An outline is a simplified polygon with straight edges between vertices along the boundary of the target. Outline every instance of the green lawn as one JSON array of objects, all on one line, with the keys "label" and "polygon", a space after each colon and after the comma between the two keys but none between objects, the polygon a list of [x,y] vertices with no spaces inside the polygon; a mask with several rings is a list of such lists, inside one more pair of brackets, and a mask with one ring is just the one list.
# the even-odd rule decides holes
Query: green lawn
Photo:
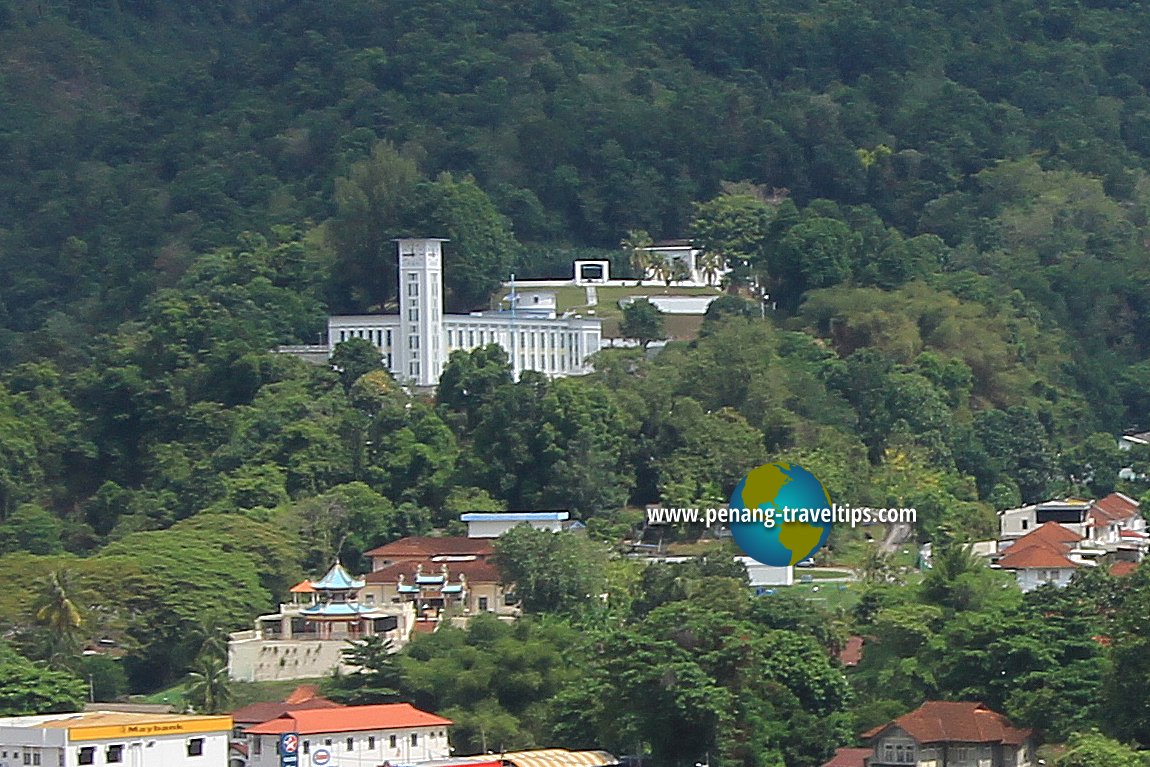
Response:
[{"label": "green lawn", "polygon": [[[234,697],[229,709],[235,709],[258,702],[273,701],[282,701],[300,685],[319,685],[323,680],[318,678],[267,682],[231,682],[231,689]],[[184,693],[184,684],[180,683],[148,695],[132,696],[132,702],[155,704],[168,704],[174,706],[178,712],[186,709],[187,703]]]},{"label": "green lawn", "polygon": [[[780,587],[798,594],[813,602],[831,609],[850,608],[857,602],[859,591],[858,584],[818,583],[803,584],[796,581],[791,587]],[[847,588],[838,588],[843,585]]]}]

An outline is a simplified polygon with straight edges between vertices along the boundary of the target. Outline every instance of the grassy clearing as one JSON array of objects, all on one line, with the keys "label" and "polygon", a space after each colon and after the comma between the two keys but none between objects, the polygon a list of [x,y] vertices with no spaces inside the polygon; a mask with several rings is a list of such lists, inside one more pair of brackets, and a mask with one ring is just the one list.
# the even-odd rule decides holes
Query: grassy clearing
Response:
[{"label": "grassy clearing", "polygon": [[[264,682],[246,682],[238,681],[230,683],[233,696],[231,708],[235,709],[258,702],[275,701],[282,701],[300,685],[320,685],[322,678]],[[185,687],[182,682],[148,695],[132,696],[132,702],[154,704],[171,704],[177,711],[184,711],[188,705],[185,693]]]}]

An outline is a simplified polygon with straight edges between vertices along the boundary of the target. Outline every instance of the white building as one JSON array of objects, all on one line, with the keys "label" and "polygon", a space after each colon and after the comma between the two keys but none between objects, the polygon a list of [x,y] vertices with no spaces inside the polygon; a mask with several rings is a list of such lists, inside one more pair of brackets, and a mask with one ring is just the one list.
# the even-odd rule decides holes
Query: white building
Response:
[{"label": "white building", "polygon": [[497,538],[520,524],[526,524],[534,528],[554,532],[563,531],[570,514],[566,511],[551,511],[547,512],[463,513],[460,518],[468,527],[468,538]]},{"label": "white building", "polygon": [[452,721],[415,708],[407,703],[389,704],[292,711],[272,720],[248,728],[245,732],[249,752],[248,767],[280,767],[278,750],[281,735],[292,733],[298,735],[299,767],[377,767],[384,764],[405,765],[450,757],[447,730]]},{"label": "white building", "polygon": [[442,239],[398,239],[398,315],[356,315],[328,317],[328,348],[331,353],[337,344],[355,338],[368,340],[379,348],[384,364],[400,382],[420,386],[435,386],[452,350],[468,351],[494,343],[506,350],[516,379],[523,370],[534,370],[553,377],[591,373],[589,357],[600,350],[602,327],[600,319],[555,318],[553,294],[547,307],[545,294],[529,294],[530,308],[523,304],[522,296],[514,297],[508,310],[475,312],[467,315],[445,315],[443,309]]},{"label": "white building", "polygon": [[227,767],[232,719],[228,716],[190,716],[175,714],[149,714],[92,711],[88,712],[0,718],[0,765],[7,767],[77,767],[93,765],[119,765],[123,767]]},{"label": "white building", "polygon": [[1007,540],[1024,536],[1048,522],[1056,522],[1068,528],[1081,537],[1087,537],[1088,516],[1092,506],[1091,500],[1067,499],[1059,501],[1053,500],[998,512],[1000,523],[1000,539]]},{"label": "white building", "polygon": [[794,581],[794,568],[789,565],[780,567],[764,564],[751,557],[741,556],[733,558],[745,567],[747,572],[749,585],[756,590],[780,586],[791,586]]}]

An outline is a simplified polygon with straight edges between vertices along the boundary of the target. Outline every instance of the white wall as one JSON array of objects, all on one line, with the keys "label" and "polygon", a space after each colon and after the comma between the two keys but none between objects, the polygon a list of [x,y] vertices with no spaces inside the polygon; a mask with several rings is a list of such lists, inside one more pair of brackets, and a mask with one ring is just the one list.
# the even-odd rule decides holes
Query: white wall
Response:
[{"label": "white wall", "polygon": [[793,584],[794,578],[793,566],[778,567],[767,565],[759,562],[750,557],[735,557],[735,559],[746,567],[750,587],[773,586],[789,586]]},{"label": "white wall", "polygon": [[[164,736],[147,736],[125,739],[113,739],[93,741],[80,741],[67,746],[64,767],[81,767],[79,760],[82,748],[95,747],[93,767],[227,767],[229,756],[229,732],[209,732]],[[122,762],[110,764],[107,760],[107,747],[114,744],[123,745]],[[203,753],[199,756],[190,756],[188,752],[189,742],[195,739],[203,739]],[[42,767],[57,767],[58,762],[45,760]]]},{"label": "white wall", "polygon": [[[442,727],[300,735],[299,767],[377,767],[385,762],[404,764],[448,758],[450,754],[446,726]],[[249,767],[279,767],[279,758],[276,752],[279,738],[274,735],[248,736]],[[418,736],[418,744],[412,747],[411,738],[413,734]],[[347,738],[352,738],[352,750],[347,750]],[[391,747],[391,736],[395,736],[395,748]],[[323,752],[327,752],[328,760],[323,762]],[[368,741],[374,737],[374,745]]]},{"label": "white wall", "polygon": [[1042,569],[1028,568],[1015,571],[1020,589],[1024,592],[1029,592],[1046,583],[1051,583],[1060,588],[1066,586],[1074,573],[1074,569]]},{"label": "white wall", "polygon": [[519,525],[527,524],[533,528],[555,533],[562,532],[563,522],[558,520],[552,521],[494,521],[485,520],[481,521],[467,521],[468,531],[467,538],[497,538]]}]

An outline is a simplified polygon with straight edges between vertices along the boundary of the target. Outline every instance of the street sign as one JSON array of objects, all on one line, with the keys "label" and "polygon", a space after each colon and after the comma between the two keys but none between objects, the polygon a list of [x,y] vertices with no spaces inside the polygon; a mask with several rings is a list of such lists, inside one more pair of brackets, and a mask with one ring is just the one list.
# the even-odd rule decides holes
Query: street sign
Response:
[{"label": "street sign", "polygon": [[295,733],[285,733],[280,735],[279,747],[280,767],[298,767],[299,761],[299,736]]}]

